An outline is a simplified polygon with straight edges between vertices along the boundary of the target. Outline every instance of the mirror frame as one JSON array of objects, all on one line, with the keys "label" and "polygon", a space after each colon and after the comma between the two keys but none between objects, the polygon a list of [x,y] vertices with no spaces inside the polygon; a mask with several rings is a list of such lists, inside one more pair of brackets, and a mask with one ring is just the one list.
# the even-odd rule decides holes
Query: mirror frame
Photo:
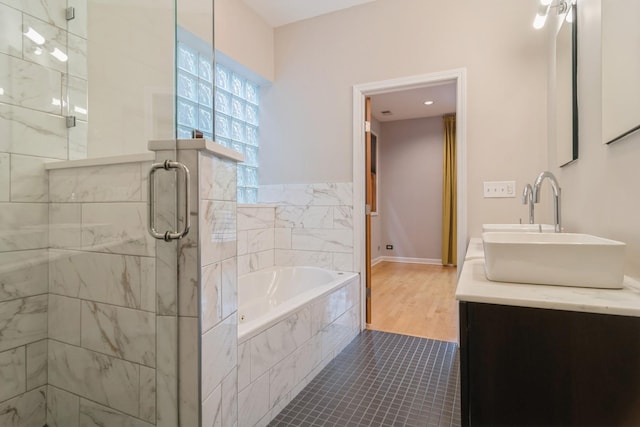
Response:
[{"label": "mirror frame", "polygon": [[579,156],[579,126],[578,103],[578,81],[577,77],[578,71],[578,25],[577,6],[575,1],[568,0],[569,7],[572,8],[571,12],[574,18],[571,31],[571,52],[572,56],[571,60],[572,68],[572,159],[565,163],[558,166],[560,167],[564,167],[576,161]]}]

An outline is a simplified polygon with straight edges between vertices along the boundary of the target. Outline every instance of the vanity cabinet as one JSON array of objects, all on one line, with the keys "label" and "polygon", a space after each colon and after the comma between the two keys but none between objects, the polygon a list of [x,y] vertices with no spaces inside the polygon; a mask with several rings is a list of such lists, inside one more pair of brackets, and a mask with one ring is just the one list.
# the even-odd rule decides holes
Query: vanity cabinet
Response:
[{"label": "vanity cabinet", "polygon": [[460,301],[460,349],[462,426],[640,426],[640,317],[589,313]]}]

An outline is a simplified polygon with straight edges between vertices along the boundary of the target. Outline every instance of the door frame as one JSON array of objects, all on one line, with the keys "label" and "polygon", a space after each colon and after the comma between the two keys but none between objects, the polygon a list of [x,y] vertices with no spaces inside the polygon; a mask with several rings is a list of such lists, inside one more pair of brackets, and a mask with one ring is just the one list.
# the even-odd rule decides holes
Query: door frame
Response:
[{"label": "door frame", "polygon": [[366,285],[365,251],[366,247],[365,224],[365,148],[364,107],[365,97],[385,93],[439,85],[456,82],[456,147],[457,199],[457,273],[459,277],[464,259],[467,242],[467,178],[466,135],[467,121],[466,102],[467,80],[465,67],[445,71],[354,85],[353,90],[353,191],[354,263],[355,271],[360,273],[361,304],[360,329],[366,328]]}]

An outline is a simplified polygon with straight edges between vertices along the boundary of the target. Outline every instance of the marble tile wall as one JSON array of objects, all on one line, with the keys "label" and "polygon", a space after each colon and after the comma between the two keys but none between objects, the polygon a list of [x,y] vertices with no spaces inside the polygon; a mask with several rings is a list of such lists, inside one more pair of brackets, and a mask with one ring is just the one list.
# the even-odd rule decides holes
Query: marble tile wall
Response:
[{"label": "marble tile wall", "polygon": [[156,242],[147,234],[147,178],[150,162],[134,162],[111,165],[54,169],[48,172],[49,232],[48,295],[43,296],[48,307],[46,317],[48,342],[46,350],[47,377],[45,383],[47,393],[46,420],[49,427],[60,426],[73,427],[92,424],[145,426],[156,425],[157,415],[156,401],[157,371],[167,364],[157,354],[158,349],[167,347],[166,339],[157,337],[157,325],[163,325],[163,331],[170,334],[172,329],[158,319],[156,307]]},{"label": "marble tile wall", "polygon": [[359,332],[359,280],[355,278],[330,294],[311,302],[267,330],[239,344],[238,351],[238,427],[265,426],[334,358]]},{"label": "marble tile wall", "polygon": [[[49,186],[48,175],[44,168],[46,162],[86,156],[87,105],[86,74],[78,71],[86,68],[86,14],[77,14],[77,19],[70,21],[65,20],[66,0],[34,1],[0,0],[0,285],[0,426],[42,426],[46,420],[48,308]],[[66,129],[65,115],[77,115],[78,127]],[[68,55],[68,61],[60,61],[50,54],[55,49]],[[86,10],[86,0],[73,0],[70,5]],[[37,43],[24,34],[40,34],[45,40]]]},{"label": "marble tile wall", "polygon": [[351,183],[315,183],[307,184],[264,185],[259,188],[259,199],[261,203],[275,205],[274,220],[274,264],[280,266],[294,266],[299,265],[314,266],[343,271],[354,271],[353,250],[354,245],[353,226],[353,192]]},{"label": "marble tile wall", "polygon": [[275,206],[243,205],[238,207],[237,211],[238,219],[238,274],[241,275],[251,272],[261,270],[273,266],[275,257],[275,220],[276,210]]}]

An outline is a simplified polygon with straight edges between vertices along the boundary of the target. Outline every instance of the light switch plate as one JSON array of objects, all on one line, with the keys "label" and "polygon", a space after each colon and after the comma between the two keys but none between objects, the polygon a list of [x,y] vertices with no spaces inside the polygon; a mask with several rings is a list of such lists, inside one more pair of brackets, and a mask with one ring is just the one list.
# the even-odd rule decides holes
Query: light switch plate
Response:
[{"label": "light switch plate", "polygon": [[485,198],[516,198],[516,181],[484,181],[484,189],[483,193]]}]

